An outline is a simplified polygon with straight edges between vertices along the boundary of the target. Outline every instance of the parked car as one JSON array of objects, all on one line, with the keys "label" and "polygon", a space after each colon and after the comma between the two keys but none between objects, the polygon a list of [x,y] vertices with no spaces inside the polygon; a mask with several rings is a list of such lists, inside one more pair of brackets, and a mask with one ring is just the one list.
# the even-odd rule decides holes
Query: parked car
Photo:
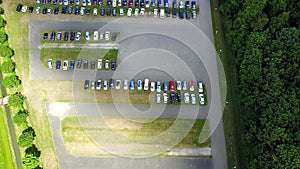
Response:
[{"label": "parked car", "polygon": [[103,88],[105,91],[108,90],[108,82],[109,81],[105,80],[104,79]]},{"label": "parked car", "polygon": [[110,16],[111,12],[111,9],[109,8],[107,8],[106,13],[107,16]]},{"label": "parked car", "polygon": [[110,83],[108,84],[110,84],[110,88],[113,89],[114,87],[114,79],[110,79]]},{"label": "parked car", "polygon": [[180,102],[182,101],[182,97],[180,93],[178,93],[177,97],[177,101]]},{"label": "parked car", "polygon": [[79,6],[75,6],[74,14],[77,15],[79,14]]},{"label": "parked car", "polygon": [[193,81],[191,81],[189,85],[190,87],[190,91],[194,91],[195,85]]},{"label": "parked car", "polygon": [[80,57],[77,61],[76,68],[81,68],[82,60]]},{"label": "parked car", "polygon": [[66,14],[67,8],[68,7],[64,6],[62,8],[62,14]]},{"label": "parked car", "polygon": [[191,6],[192,10],[196,10],[196,1],[192,1],[191,4]]},{"label": "parked car", "polygon": [[196,11],[192,11],[192,19],[196,19],[197,18],[197,14]]},{"label": "parked car", "polygon": [[110,40],[110,32],[109,31],[105,31],[105,39],[106,41]]},{"label": "parked car", "polygon": [[172,91],[173,93],[175,89],[175,85],[174,81],[170,81],[169,84],[171,93]]},{"label": "parked car", "polygon": [[99,32],[98,31],[94,31],[93,35],[93,39],[94,41],[98,40],[99,34]]},{"label": "parked car", "polygon": [[158,13],[158,9],[154,9],[154,15],[153,13],[154,17],[157,17]]},{"label": "parked car", "polygon": [[164,103],[167,104],[168,102],[168,98],[167,93],[164,93],[163,96]]},{"label": "parked car", "polygon": [[120,16],[124,16],[124,9],[122,8],[119,9],[119,14]]},{"label": "parked car", "polygon": [[177,8],[177,1],[175,0],[173,0],[172,5],[173,10],[174,9]]},{"label": "parked car", "polygon": [[199,81],[197,84],[199,94],[200,93],[204,92],[203,91],[203,83]]},{"label": "parked car", "polygon": [[175,9],[173,9],[173,13],[172,17],[175,18],[177,17],[177,10]]},{"label": "parked car", "polygon": [[191,94],[191,102],[192,104],[196,104],[196,99],[195,94]]},{"label": "parked car", "polygon": [[56,62],[56,69],[60,69],[61,63],[60,59],[59,61],[58,59]]},{"label": "parked car", "polygon": [[64,41],[67,41],[69,36],[69,32],[64,32]]},{"label": "parked car", "polygon": [[189,93],[185,93],[184,96],[184,101],[187,105],[189,102]]},{"label": "parked car", "polygon": [[88,42],[90,39],[90,32],[86,31],[85,36],[85,38]]},{"label": "parked car", "polygon": [[165,15],[165,13],[164,9],[160,9],[160,18],[163,19]]},{"label": "parked car", "polygon": [[80,15],[83,16],[85,12],[85,7],[81,7],[80,10]]},{"label": "parked car", "polygon": [[168,90],[168,85],[165,81],[164,83],[164,92],[167,92]]},{"label": "parked car", "polygon": [[62,32],[58,32],[57,35],[57,40],[60,41],[62,36]]},{"label": "parked car", "polygon": [[76,35],[76,41],[79,41],[81,38],[81,32],[77,32]]},{"label": "parked car", "polygon": [[156,102],[158,105],[161,101],[161,94],[156,94]]},{"label": "parked car", "polygon": [[48,59],[48,68],[51,69],[52,69],[53,61],[52,59]]},{"label": "parked car", "polygon": [[183,5],[183,1],[181,0],[179,1],[179,5],[178,5],[180,9],[184,7]]},{"label": "parked car", "polygon": [[39,14],[40,13],[40,9],[39,5],[36,9],[36,14]]},{"label": "parked car", "polygon": [[87,69],[88,67],[88,60],[84,60],[83,65],[83,69]]},{"label": "parked car", "polygon": [[138,80],[137,83],[137,88],[138,90],[142,90],[142,80]]},{"label": "parked car", "polygon": [[184,11],[183,10],[179,10],[179,17],[180,19],[184,19]]},{"label": "parked car", "polygon": [[109,69],[109,65],[110,61],[109,60],[105,60],[105,69],[108,70]]},{"label": "parked car", "polygon": [[93,59],[91,62],[91,69],[95,69],[95,61]]},{"label": "parked car", "polygon": [[29,13],[32,13],[34,9],[33,5],[32,7],[31,5],[29,8]]},{"label": "parked car", "polygon": [[22,4],[18,4],[16,8],[16,11],[19,12],[21,11],[23,5]]},{"label": "parked car", "polygon": [[124,90],[128,90],[128,80],[124,80],[123,88]]},{"label": "parked car", "polygon": [[145,0],[141,0],[140,3],[140,7],[143,8],[145,7]]},{"label": "parked car", "polygon": [[142,17],[145,13],[145,8],[141,8],[140,13],[140,14]]},{"label": "parked car", "polygon": [[105,15],[105,10],[106,9],[102,8],[100,10],[100,15],[103,16]]},{"label": "parked car", "polygon": [[48,33],[45,32],[43,38],[44,40],[48,40]]},{"label": "parked car", "polygon": [[127,7],[127,0],[123,0],[123,7]]},{"label": "parked car", "polygon": [[98,69],[102,69],[102,59],[98,59],[97,66]]},{"label": "parked car", "polygon": [[45,6],[42,11],[43,14],[46,14],[47,12],[47,8]]},{"label": "parked car", "polygon": [[135,0],[135,7],[138,8],[139,6],[139,0]]},{"label": "parked car", "polygon": [[202,105],[206,104],[205,103],[204,95],[203,94],[199,94],[199,103]]},{"label": "parked car", "polygon": [[118,91],[121,87],[121,80],[116,80],[116,88]]},{"label": "parked car", "polygon": [[56,33],[54,32],[52,32],[50,38],[51,41],[54,41],[55,39],[55,37]]},{"label": "parked car", "polygon": [[132,14],[132,8],[128,8],[127,12],[127,16],[130,17]]},{"label": "parked car", "polygon": [[135,87],[135,82],[133,78],[130,82],[129,90],[130,89],[132,91],[133,91]]},{"label": "parked car", "polygon": [[117,33],[113,33],[112,37],[112,41],[115,41],[117,37]]},{"label": "parked car", "polygon": [[95,88],[95,82],[93,81],[91,81],[91,89],[94,90]]},{"label": "parked car", "polygon": [[64,60],[63,64],[63,68],[62,68],[65,72],[68,68],[68,61],[66,60]]},{"label": "parked car", "polygon": [[114,70],[116,69],[116,61],[112,61],[111,64],[111,69]]},{"label": "parked car", "polygon": [[155,82],[151,82],[150,85],[150,91],[153,92],[155,91]]},{"label": "parked car", "polygon": [[177,85],[177,90],[180,91],[182,87],[181,85],[181,81],[177,81],[176,84],[177,82],[176,87]]},{"label": "parked car", "polygon": [[187,90],[187,81],[183,81],[182,90]]},{"label": "parked car", "polygon": [[86,15],[90,15],[91,9],[90,8],[86,8]]},{"label": "parked car", "polygon": [[101,79],[97,80],[96,86],[96,90],[100,90],[101,88],[101,80],[99,80]]},{"label": "parked car", "polygon": [[27,10],[27,6],[25,5],[23,5],[21,9],[21,12],[25,13]]},{"label": "parked car", "polygon": [[190,2],[187,0],[185,2],[185,8],[188,9],[189,9],[190,5]]},{"label": "parked car", "polygon": [[73,70],[74,68],[75,62],[76,61],[72,60],[70,62],[70,70]]},{"label": "parked car", "polygon": [[161,92],[161,83],[162,82],[158,81],[156,83],[156,92]]},{"label": "parked car", "polygon": [[73,10],[73,8],[74,7],[70,6],[68,8],[68,14],[72,14]]},{"label": "parked car", "polygon": [[84,88],[85,90],[89,88],[89,80],[85,80],[84,84]]},{"label": "parked car", "polygon": [[186,13],[186,19],[189,20],[191,15],[190,11],[187,10]]},{"label": "parked car", "polygon": [[174,103],[175,101],[175,94],[176,93],[172,92],[170,94],[170,103]]},{"label": "parked car", "polygon": [[144,81],[144,89],[146,92],[149,88],[149,79],[146,78]]}]

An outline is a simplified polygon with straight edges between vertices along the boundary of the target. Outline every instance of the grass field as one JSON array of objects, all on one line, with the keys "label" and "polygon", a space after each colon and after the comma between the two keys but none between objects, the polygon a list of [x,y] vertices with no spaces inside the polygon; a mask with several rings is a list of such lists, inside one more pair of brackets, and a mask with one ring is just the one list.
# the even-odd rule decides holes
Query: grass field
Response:
[{"label": "grass field", "polygon": [[[86,148],[95,148],[95,145],[92,145],[92,142],[98,140],[98,139],[92,140],[89,138],[95,134],[103,137],[99,139],[107,143],[115,143],[112,145],[117,146],[121,145],[124,149],[133,144],[137,146],[141,146],[156,145],[157,147],[169,145],[179,136],[185,132],[188,134],[174,147],[177,148],[191,148],[210,147],[210,139],[206,140],[204,143],[200,144],[198,140],[202,128],[206,120],[196,120],[193,126],[193,120],[187,119],[153,119],[149,119],[137,118],[133,118],[129,120],[118,117],[86,117],[67,117],[62,122],[62,133],[66,145],[81,146],[82,144]],[[171,130],[163,140],[163,145],[161,142],[162,140],[155,140],[139,142],[133,139],[146,139],[153,138],[160,135],[168,129]],[[96,151],[90,150],[89,154],[94,153],[94,155],[110,155],[100,150]],[[80,150],[74,147],[68,151],[72,151],[76,154],[80,154]],[[111,137],[112,133],[125,137],[118,137],[118,139]],[[174,124],[175,120],[178,125],[177,127],[171,129],[171,126]],[[181,128],[187,128],[188,125],[192,128],[189,130],[184,130]],[[109,127],[102,125],[106,123]],[[86,149],[84,152],[88,152]]]},{"label": "grass field", "polygon": [[6,114],[4,107],[0,107],[0,168],[5,169],[14,169],[15,167],[13,160],[12,152],[11,151],[10,147],[9,136],[7,132],[7,125],[5,122],[5,118],[7,117],[4,117]]}]

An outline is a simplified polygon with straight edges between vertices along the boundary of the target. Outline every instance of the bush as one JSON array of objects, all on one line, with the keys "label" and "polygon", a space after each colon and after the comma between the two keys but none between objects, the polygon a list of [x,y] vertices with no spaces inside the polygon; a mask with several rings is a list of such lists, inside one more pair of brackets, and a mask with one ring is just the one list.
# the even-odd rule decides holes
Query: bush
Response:
[{"label": "bush", "polygon": [[19,137],[18,140],[18,144],[20,147],[27,148],[32,146],[34,140],[34,136],[33,135],[30,131],[26,130],[25,129]]},{"label": "bush", "polygon": [[15,66],[11,59],[9,58],[8,60],[2,63],[1,68],[2,72],[5,73],[12,73],[14,70]]},{"label": "bush", "polygon": [[26,126],[28,125],[27,122],[27,113],[24,111],[19,111],[13,118],[13,122],[19,126],[22,125]]},{"label": "bush", "polygon": [[2,45],[0,45],[0,56],[3,57],[9,57],[13,56],[13,51],[10,47]]},{"label": "bush", "polygon": [[[7,41],[8,37],[7,34],[5,32],[2,32],[0,31],[0,43],[2,44],[2,43],[4,43],[5,41]],[[2,11],[0,10],[0,12]],[[1,9],[1,8],[0,8]]]},{"label": "bush", "polygon": [[25,169],[30,169],[37,168],[39,165],[39,157],[35,156],[32,154],[26,154],[24,158],[22,159],[22,163]]},{"label": "bush", "polygon": [[15,74],[8,76],[3,79],[2,84],[2,85],[7,88],[11,88],[18,87],[19,86],[21,82]]},{"label": "bush", "polygon": [[11,106],[19,108],[21,110],[23,110],[23,103],[25,99],[25,96],[24,96],[19,93],[16,93],[14,94],[9,97],[8,104]]}]

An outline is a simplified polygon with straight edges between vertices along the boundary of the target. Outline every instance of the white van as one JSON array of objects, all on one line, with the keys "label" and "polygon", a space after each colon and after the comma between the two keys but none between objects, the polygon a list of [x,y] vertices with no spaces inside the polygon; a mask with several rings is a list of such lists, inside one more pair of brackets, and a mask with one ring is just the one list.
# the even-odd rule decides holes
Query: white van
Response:
[{"label": "white van", "polygon": [[165,15],[165,13],[164,9],[160,9],[160,18],[163,19]]},{"label": "white van", "polygon": [[144,90],[148,90],[149,88],[149,79],[145,79],[144,82]]}]

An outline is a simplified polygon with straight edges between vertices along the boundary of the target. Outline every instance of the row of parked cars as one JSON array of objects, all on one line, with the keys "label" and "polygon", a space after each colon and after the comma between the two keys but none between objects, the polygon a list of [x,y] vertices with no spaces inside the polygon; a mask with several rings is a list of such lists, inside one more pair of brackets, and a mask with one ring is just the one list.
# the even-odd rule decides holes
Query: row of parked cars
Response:
[{"label": "row of parked cars", "polygon": [[[127,7],[131,8],[134,7],[139,8],[137,7],[146,8],[154,7],[163,8],[169,8],[169,0],[106,0],[106,6],[111,7],[109,6],[116,7]],[[36,0],[36,4],[46,4],[51,4],[55,5],[57,4],[66,6],[68,5],[72,6],[73,5],[77,5],[77,6],[81,5],[85,7],[88,6],[104,6],[104,4],[103,0],[59,0],[57,3],[57,0]],[[177,0],[172,0],[172,8],[184,8],[189,9],[196,10],[197,6],[196,5],[196,1],[192,0],[190,4],[190,0],[184,0],[186,1],[180,0],[177,4]]]},{"label": "row of parked cars", "polygon": [[[185,91],[189,90],[190,92],[194,92],[195,90],[195,82],[179,81],[173,82],[175,81],[170,81],[169,83],[165,82],[164,83],[159,81],[155,82],[150,82],[149,79],[145,79],[144,81],[140,80],[135,81],[134,79],[130,80],[123,80],[125,81],[111,79],[109,80],[103,80],[103,81],[99,79],[99,80],[90,82],[89,80],[85,80],[84,85],[84,89],[101,90],[101,89],[103,85],[103,90],[114,89],[114,88],[118,90],[122,88],[121,87],[123,84],[123,89],[132,91],[136,88],[141,91],[142,90],[146,91],[150,90],[152,92],[158,92],[156,95],[156,101],[157,103],[161,103],[161,96],[163,96],[163,102],[166,103],[171,102],[169,103],[174,103],[175,101],[182,102],[182,96],[180,92],[181,91]],[[204,96],[203,91],[204,93],[204,87],[203,83],[199,81],[198,83],[197,81],[197,86],[199,97],[199,103],[203,105],[205,103]],[[185,92],[183,96],[184,96],[184,103],[188,104],[189,103],[196,104],[196,97],[195,93],[188,94],[190,93]],[[165,93],[161,94],[159,93],[163,91],[164,92],[170,92],[170,94]],[[179,91],[176,95],[175,90]],[[175,84],[176,82],[176,86],[175,88]]]},{"label": "row of parked cars", "polygon": [[[64,60],[62,64],[61,60],[57,60],[56,62],[55,69],[61,69],[62,66],[62,70],[66,70],[65,71],[69,69],[72,70],[75,68],[75,60],[69,60],[71,61],[65,60]],[[83,60],[80,58],[79,58],[76,63],[76,68],[81,69],[79,68],[83,67],[83,69],[88,69],[89,63],[87,59]],[[117,65],[116,61],[112,61],[106,60],[104,62],[104,69],[107,70],[112,69],[110,70],[115,70]],[[98,59],[97,62],[97,69],[102,69],[102,59]],[[90,68],[92,69],[96,69],[96,62],[93,60],[91,60],[90,63]],[[51,69],[53,68],[53,59],[48,59],[48,68]]]},{"label": "row of parked cars", "polygon": [[[64,41],[68,41],[70,38],[70,41],[74,41],[74,40],[78,41],[82,39],[82,32],[73,32],[75,31],[67,32],[68,31],[62,32],[56,32],[54,31],[50,33],[44,31],[43,38],[45,41],[49,39],[49,40],[53,41],[57,40],[59,41],[63,39]],[[86,31],[84,36],[87,41],[91,40],[91,36],[93,36],[93,40],[96,41],[99,39],[109,41],[110,39],[114,42],[117,38],[117,33],[112,33],[112,36],[111,34],[108,30],[103,33],[96,31],[92,32]]]}]

